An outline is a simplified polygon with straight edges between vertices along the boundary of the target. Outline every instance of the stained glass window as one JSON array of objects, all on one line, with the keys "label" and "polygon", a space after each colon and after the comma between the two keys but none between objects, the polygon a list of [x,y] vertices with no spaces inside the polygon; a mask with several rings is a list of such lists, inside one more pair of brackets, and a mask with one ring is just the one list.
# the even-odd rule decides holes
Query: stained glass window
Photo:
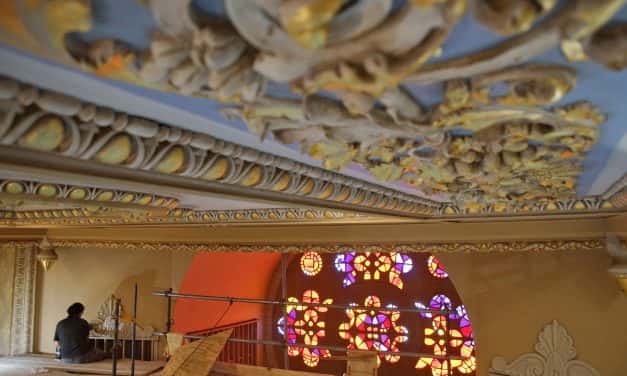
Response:
[{"label": "stained glass window", "polygon": [[[343,339],[348,340],[348,349],[373,350],[396,353],[400,351],[398,345],[407,341],[409,332],[407,328],[399,324],[400,312],[395,310],[397,307],[393,305],[388,305],[383,309],[380,297],[374,296],[368,296],[365,300],[363,305],[368,308],[355,308],[346,310],[346,314],[348,321],[340,324],[339,329],[339,336]],[[395,363],[399,361],[400,356],[392,354],[381,354],[379,359],[384,359],[390,363]]]},{"label": "stained glass window", "polygon": [[[323,361],[331,355],[330,347],[335,357],[345,355],[338,348],[378,351],[379,375],[384,376],[413,373],[417,375],[446,376],[474,375],[476,371],[475,343],[468,313],[457,294],[445,268],[437,258],[429,255],[379,252],[357,252],[349,248],[347,252],[333,255],[308,251],[288,266],[288,293],[299,298],[289,297],[285,313],[287,319],[277,318],[278,335],[283,336],[285,327],[289,356],[300,359],[290,362],[290,368],[306,370],[312,366],[322,373],[339,374],[341,362]],[[346,309],[312,306],[312,303],[348,305]],[[419,307],[422,312],[407,312],[398,307]],[[425,354],[418,358],[405,357],[404,352]],[[421,265],[426,269],[416,270],[416,265]]]},{"label": "stained glass window", "polygon": [[[468,374],[476,371],[476,359],[474,355],[475,347],[471,324],[465,306],[461,305],[453,309],[451,299],[441,293],[432,297],[427,307],[421,302],[414,303],[417,308],[428,308],[443,312],[421,312],[421,316],[432,319],[431,327],[424,328],[424,345],[431,346],[435,357],[423,357],[418,360],[415,367],[419,369],[430,368],[433,376],[449,376],[452,370],[457,370],[461,373]],[[451,358],[444,358],[448,355],[454,355],[465,359]],[[456,321],[458,329],[452,328],[450,324]]]},{"label": "stained glass window", "polygon": [[408,255],[399,253],[391,253],[367,252],[363,253],[349,252],[351,253],[340,254],[336,256],[334,264],[338,272],[344,273],[343,286],[347,287],[355,283],[359,275],[364,281],[375,280],[380,280],[383,274],[387,274],[389,283],[398,288],[402,289],[404,285],[401,275],[408,273],[413,269],[413,261]]},{"label": "stained glass window", "polygon": [[448,277],[448,273],[447,273],[437,257],[436,257],[432,255],[428,257],[427,263],[428,269],[430,274],[435,277],[441,279],[447,278]]},{"label": "stained glass window", "polygon": [[308,276],[314,276],[319,273],[322,269],[323,263],[322,259],[319,253],[315,252],[307,252],[301,256],[300,263],[301,269],[304,274]]},{"label": "stained glass window", "polygon": [[[333,299],[329,298],[321,302],[319,294],[314,290],[308,290],[303,292],[301,301],[293,297],[288,298],[289,305],[286,306],[286,324],[282,316],[277,323],[277,329],[280,335],[285,337],[288,344],[288,355],[294,357],[302,355],[303,363],[309,367],[316,367],[321,357],[328,357],[332,354],[326,349],[292,346],[298,343],[303,343],[309,346],[318,346],[320,338],[326,337],[326,323],[321,315],[327,312],[328,308],[321,306],[308,306],[307,303],[316,304],[329,304],[333,303]],[[287,328],[287,337],[285,334],[285,328]]]}]

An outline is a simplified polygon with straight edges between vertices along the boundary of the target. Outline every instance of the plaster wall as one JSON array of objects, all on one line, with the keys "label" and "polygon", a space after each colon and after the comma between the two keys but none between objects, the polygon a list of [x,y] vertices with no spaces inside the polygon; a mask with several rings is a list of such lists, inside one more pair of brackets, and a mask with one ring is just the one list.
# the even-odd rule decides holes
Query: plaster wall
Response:
[{"label": "plaster wall", "polygon": [[539,332],[544,325],[556,319],[566,328],[573,339],[579,359],[588,362],[604,376],[627,376],[627,296],[622,294],[617,283],[606,272],[611,261],[606,252],[583,252],[528,253],[524,254],[443,254],[438,256],[447,268],[460,296],[468,308],[477,342],[478,366],[478,375],[486,375],[493,357],[502,356],[510,361],[525,353],[532,352]]},{"label": "plaster wall", "polygon": [[[574,339],[579,359],[588,362],[606,376],[625,376],[627,372],[627,298],[606,271],[611,261],[605,252],[556,252],[513,254],[440,254],[439,258],[446,267],[464,304],[468,307],[477,340],[479,368],[478,375],[486,375],[492,358],[502,356],[509,360],[533,350],[539,330],[554,318],[563,324]],[[44,352],[53,352],[51,339],[55,323],[65,315],[65,308],[74,301],[81,301],[87,306],[86,319],[94,319],[99,306],[108,294],[116,293],[130,309],[133,284],[137,281],[140,286],[139,321],[163,330],[166,299],[151,297],[151,290],[171,287],[189,293],[260,297],[265,297],[279,257],[275,254],[206,254],[192,255],[119,249],[103,250],[79,249],[58,249],[59,260],[50,271],[39,275],[36,350]],[[219,319],[225,308],[224,304],[201,302],[181,301],[175,307],[175,326],[181,331],[204,329]],[[235,305],[221,324],[262,316],[253,306]],[[4,291],[12,277],[3,272],[0,276],[0,287]],[[1,253],[0,268],[4,272],[9,254]],[[4,324],[4,313],[0,318],[0,331],[9,329]],[[0,332],[0,346],[4,345],[5,332]],[[0,299],[6,299],[4,292]]]},{"label": "plaster wall", "polygon": [[8,355],[10,348],[10,338],[13,302],[13,295],[15,264],[15,259],[16,253],[14,249],[10,248],[0,248],[0,356]]},{"label": "plaster wall", "polygon": [[[219,252],[210,252],[196,255],[186,271],[179,290],[184,293],[195,294],[256,298],[267,298],[269,285],[280,259],[280,254],[267,252],[262,253],[238,252],[229,253]],[[178,300],[174,310],[174,330],[180,332],[187,332],[207,329],[216,326],[226,325],[252,319],[265,319],[263,306],[256,304],[234,303],[230,308],[228,303],[190,300]]]},{"label": "plaster wall", "polygon": [[36,351],[48,353],[55,351],[52,339],[56,323],[66,316],[66,308],[75,301],[81,302],[86,306],[85,319],[89,321],[95,319],[100,306],[111,293],[122,299],[123,305],[128,313],[132,311],[133,285],[138,282],[138,324],[151,325],[157,330],[164,330],[167,303],[165,299],[151,295],[153,290],[161,290],[169,288],[172,282],[172,261],[170,253],[119,249],[60,249],[56,250],[59,258],[50,271],[44,272],[40,269],[38,280],[35,346]]}]

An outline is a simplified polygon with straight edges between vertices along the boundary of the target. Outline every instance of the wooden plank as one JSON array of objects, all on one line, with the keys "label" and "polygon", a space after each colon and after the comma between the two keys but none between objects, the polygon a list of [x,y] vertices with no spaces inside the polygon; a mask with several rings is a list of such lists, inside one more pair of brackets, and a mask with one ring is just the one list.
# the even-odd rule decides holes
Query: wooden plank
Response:
[{"label": "wooden plank", "polygon": [[[76,373],[106,375],[111,375],[112,364],[111,360],[105,360],[91,363],[75,364],[65,363],[55,359],[52,355],[44,355],[32,354],[26,355],[0,358],[0,364],[13,365],[23,367],[52,370],[57,370]],[[165,362],[161,361],[136,361],[135,375],[142,376],[153,374],[164,366]],[[130,360],[122,360],[118,362],[118,375],[123,376],[130,375]]]},{"label": "wooden plank", "polygon": [[192,342],[181,347],[172,355],[168,363],[165,367],[162,373],[165,376],[192,376],[207,375],[215,363],[218,356],[222,351],[229,337],[231,336],[233,330],[232,328],[207,337],[201,340]]},{"label": "wooden plank", "polygon": [[212,376],[334,376],[329,374],[314,373],[308,372],[279,369],[255,366],[232,363],[216,362],[210,374]]}]

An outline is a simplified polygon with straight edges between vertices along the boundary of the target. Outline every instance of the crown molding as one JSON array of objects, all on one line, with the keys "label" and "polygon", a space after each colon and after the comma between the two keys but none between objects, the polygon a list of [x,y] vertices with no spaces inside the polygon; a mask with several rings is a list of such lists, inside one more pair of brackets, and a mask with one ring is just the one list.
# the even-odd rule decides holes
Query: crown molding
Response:
[{"label": "crown molding", "polygon": [[[199,133],[137,117],[81,101],[73,97],[23,84],[9,78],[1,78],[0,83],[0,96],[7,104],[3,128],[0,134],[0,144],[14,147],[7,153],[3,153],[0,158],[39,157],[35,164],[45,159],[53,166],[55,161],[79,160],[96,175],[109,171],[105,166],[134,171],[136,179],[157,175],[177,177],[171,183],[187,178],[203,183],[205,189],[219,187],[230,192],[243,192],[252,197],[259,197],[259,192],[275,193],[274,198],[289,197],[296,201],[321,204],[332,207],[352,208],[418,216],[436,212],[442,204],[436,202],[291,160],[255,150]],[[28,154],[19,150],[38,152]],[[51,154],[61,159],[50,159]],[[51,136],[41,137],[45,132]]]},{"label": "crown molding", "polygon": [[210,210],[204,211],[188,209],[173,209],[162,215],[155,215],[147,211],[134,210],[106,207],[100,207],[94,210],[88,210],[83,208],[73,209],[61,209],[18,211],[0,211],[0,226],[14,227],[75,227],[133,225],[142,225],[159,226],[183,224],[197,225],[202,224],[220,225],[233,224],[269,224],[273,223],[290,224],[296,224],[317,222],[324,223],[357,223],[377,221],[381,221],[381,218],[354,213],[339,211],[302,208],[280,208],[233,210]]},{"label": "crown molding", "polygon": [[[167,242],[104,241],[88,240],[54,240],[50,243],[55,247],[60,248],[101,249],[114,249],[176,252],[189,253],[212,252],[262,252],[303,253],[309,251],[328,253],[339,253],[351,251],[364,252],[372,252],[433,253],[499,253],[577,251],[596,251],[604,249],[605,244],[603,239],[568,240],[560,240],[495,242],[489,241],[478,242],[428,243],[404,244],[371,245],[357,244],[335,244],[331,245],[309,244],[294,245],[272,244],[255,245],[249,244],[203,243]],[[7,241],[0,243],[2,247],[11,247],[26,248],[34,246],[37,242],[27,241]]]},{"label": "crown molding", "polygon": [[622,178],[615,182],[607,191],[603,193],[602,198],[604,200],[611,203],[613,207],[618,208],[627,208],[627,173],[622,176]]}]

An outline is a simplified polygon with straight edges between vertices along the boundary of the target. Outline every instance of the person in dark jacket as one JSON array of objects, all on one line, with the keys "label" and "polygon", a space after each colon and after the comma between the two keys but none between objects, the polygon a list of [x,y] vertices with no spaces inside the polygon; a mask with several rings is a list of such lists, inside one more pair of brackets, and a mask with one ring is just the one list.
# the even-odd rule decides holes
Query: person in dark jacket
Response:
[{"label": "person in dark jacket", "polygon": [[90,324],[82,318],[85,307],[80,303],[73,303],[67,310],[68,316],[57,324],[54,337],[55,344],[60,348],[60,357],[63,362],[70,363],[87,363],[99,361],[107,358],[105,353],[91,346],[89,340]]}]

